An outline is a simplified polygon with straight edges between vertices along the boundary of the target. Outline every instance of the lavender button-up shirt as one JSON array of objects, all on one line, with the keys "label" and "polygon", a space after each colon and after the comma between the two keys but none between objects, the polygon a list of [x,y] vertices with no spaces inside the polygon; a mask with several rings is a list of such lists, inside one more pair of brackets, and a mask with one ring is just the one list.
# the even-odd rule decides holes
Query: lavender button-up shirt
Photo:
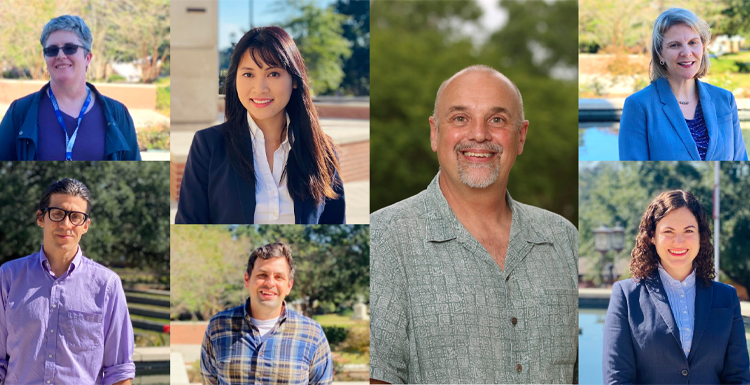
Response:
[{"label": "lavender button-up shirt", "polygon": [[0,382],[4,379],[6,385],[27,384],[100,384],[109,385],[135,376],[135,366],[132,360],[134,345],[133,331],[120,279],[114,272],[83,256],[80,247],[66,274],[56,278],[42,249],[40,252],[3,264],[0,268]]}]

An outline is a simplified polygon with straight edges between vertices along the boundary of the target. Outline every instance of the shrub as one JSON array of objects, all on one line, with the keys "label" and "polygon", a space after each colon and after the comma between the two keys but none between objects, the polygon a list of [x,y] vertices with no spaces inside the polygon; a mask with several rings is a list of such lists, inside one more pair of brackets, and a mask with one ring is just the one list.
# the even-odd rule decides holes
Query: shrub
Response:
[{"label": "shrub", "polygon": [[164,124],[159,124],[145,127],[138,130],[137,134],[139,146],[141,150],[147,149],[154,150],[152,149],[169,150],[170,146],[170,129],[168,125]]},{"label": "shrub", "polygon": [[329,344],[332,348],[340,344],[346,340],[349,332],[349,327],[337,326],[323,326],[324,335],[325,334]]},{"label": "shrub", "polygon": [[368,327],[359,326],[350,328],[346,339],[341,343],[340,348],[344,351],[355,353],[370,354],[370,333]]}]

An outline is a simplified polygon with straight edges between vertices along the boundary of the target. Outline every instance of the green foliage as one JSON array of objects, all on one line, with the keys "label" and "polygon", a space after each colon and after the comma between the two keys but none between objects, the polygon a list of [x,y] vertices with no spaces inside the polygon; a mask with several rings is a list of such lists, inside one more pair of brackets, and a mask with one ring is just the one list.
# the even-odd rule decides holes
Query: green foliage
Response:
[{"label": "green foliage", "polygon": [[42,79],[46,77],[46,65],[41,49],[39,38],[44,24],[54,17],[65,14],[80,15],[91,29],[93,39],[92,50],[93,56],[88,75],[90,80],[106,80],[111,75],[107,66],[116,61],[136,61],[141,70],[144,82],[149,82],[158,76],[162,65],[169,60],[169,33],[170,15],[169,0],[71,1],[39,0],[8,0],[0,4],[0,14],[5,22],[0,33],[0,62],[11,63],[14,68],[10,75],[25,77],[27,73],[32,79]]},{"label": "green foliage", "polygon": [[156,125],[150,125],[146,127],[139,128],[137,132],[138,143],[141,150],[142,151],[146,149],[151,150],[170,150],[170,127],[166,124],[158,124]]},{"label": "green foliage", "polygon": [[351,327],[348,331],[346,338],[340,345],[339,347],[341,351],[353,353],[368,354],[370,353],[370,336],[369,327],[365,326],[359,326],[357,327]]},{"label": "green foliage", "polygon": [[88,232],[81,238],[81,247],[87,257],[105,265],[120,265],[148,271],[160,276],[169,276],[169,165],[165,162],[5,162],[0,164],[0,220],[4,225],[0,230],[0,263],[22,257],[38,251],[42,243],[42,232],[35,222],[35,214],[43,192],[51,182],[67,177],[75,178],[87,185],[91,193],[91,225]]},{"label": "green foliage", "polygon": [[350,327],[338,326],[322,326],[324,333],[329,344],[332,348],[334,348],[346,340],[347,338]]},{"label": "green foliage", "polygon": [[369,95],[370,91],[370,2],[358,0],[338,0],[335,5],[337,13],[349,16],[343,25],[343,35],[351,44],[352,55],[344,61],[342,68],[344,75],[340,88],[344,94],[358,96]]},{"label": "green foliage", "polygon": [[342,24],[348,21],[349,17],[336,13],[332,7],[320,8],[311,0],[287,0],[290,7],[298,8],[298,15],[293,17],[282,26],[293,38],[305,61],[311,87],[315,94],[324,94],[329,91],[335,91],[344,77],[342,66],[343,61],[351,56],[350,42],[342,36],[343,32]]},{"label": "green foliage", "polygon": [[157,93],[156,108],[158,111],[166,116],[170,116],[171,106],[171,93],[170,78],[160,78],[157,83]]},{"label": "green foliage", "polygon": [[[575,130],[570,130],[577,125],[577,85],[574,81],[553,79],[549,73],[557,66],[572,68],[577,62],[575,52],[577,10],[575,2],[521,2],[503,1],[500,5],[509,11],[508,24],[483,43],[475,43],[461,30],[465,26],[475,23],[481,15],[481,10],[474,1],[403,2],[372,2],[372,21],[371,152],[378,155],[371,165],[371,210],[376,210],[411,196],[425,189],[438,170],[437,156],[431,150],[428,118],[432,113],[436,92],[443,81],[470,64],[486,64],[498,69],[516,83],[523,96],[526,119],[530,120],[527,141],[511,172],[508,187],[514,199],[559,213],[572,222],[577,223],[576,188],[577,140]],[[532,45],[548,49],[549,56],[541,59],[534,57]]]}]

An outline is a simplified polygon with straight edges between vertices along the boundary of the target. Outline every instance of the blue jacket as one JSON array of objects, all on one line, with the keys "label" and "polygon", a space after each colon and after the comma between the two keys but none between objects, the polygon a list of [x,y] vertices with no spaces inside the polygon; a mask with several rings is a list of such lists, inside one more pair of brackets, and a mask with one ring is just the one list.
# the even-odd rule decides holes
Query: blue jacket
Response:
[{"label": "blue jacket", "polygon": [[[37,144],[38,140],[38,114],[40,99],[49,86],[48,82],[41,90],[14,101],[9,108],[0,124],[0,160],[38,160]],[[96,100],[102,103],[106,123],[105,142],[106,160],[141,160],[134,123],[126,107],[118,101],[102,96],[92,84],[86,83],[96,95]]]},{"label": "blue jacket", "polygon": [[[686,122],[668,82],[665,78],[659,78],[649,86],[627,98],[624,105],[619,132],[619,152],[620,160],[655,160],[660,161],[701,160],[695,142],[692,137]],[[712,85],[696,80],[703,114],[708,131],[709,143],[705,160],[749,160],[740,128],[736,102],[732,93]]]},{"label": "blue jacket", "polygon": [[679,335],[667,295],[657,272],[648,279],[637,282],[632,279],[617,282],[613,287],[604,327],[603,375],[605,384],[720,384],[750,383],[750,366],[743,322],[736,290],[729,285],[713,282],[708,287],[698,279],[696,283],[696,297],[694,331],[691,349],[687,359],[681,347]]},{"label": "blue jacket", "polygon": [[[193,139],[182,178],[175,224],[253,224],[256,204],[254,182],[250,183],[235,171],[225,147],[224,131],[227,123],[198,131]],[[345,206],[343,185],[337,172],[334,176],[334,190],[339,194],[339,198],[332,200],[327,199],[317,206],[312,200],[300,201],[294,200],[295,224],[345,224]],[[247,148],[252,148],[249,142]]]}]

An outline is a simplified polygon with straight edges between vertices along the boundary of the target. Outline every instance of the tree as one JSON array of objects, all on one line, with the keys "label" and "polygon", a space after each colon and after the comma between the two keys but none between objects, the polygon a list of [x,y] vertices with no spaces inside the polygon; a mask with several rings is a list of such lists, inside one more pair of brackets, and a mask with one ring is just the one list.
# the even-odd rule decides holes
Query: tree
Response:
[{"label": "tree", "polygon": [[332,7],[324,8],[318,8],[312,0],[288,0],[289,5],[299,9],[299,13],[281,26],[292,36],[305,61],[311,87],[315,94],[323,94],[327,92],[336,90],[344,77],[342,66],[343,60],[349,58],[352,52],[349,46],[349,42],[342,36],[343,32],[342,24],[347,21],[348,17],[335,13]]},{"label": "tree", "polygon": [[337,13],[349,16],[343,25],[343,35],[350,43],[352,51],[352,55],[344,61],[343,66],[344,77],[341,84],[342,93],[358,96],[369,95],[370,89],[370,2],[357,0],[338,0],[335,5]]}]

